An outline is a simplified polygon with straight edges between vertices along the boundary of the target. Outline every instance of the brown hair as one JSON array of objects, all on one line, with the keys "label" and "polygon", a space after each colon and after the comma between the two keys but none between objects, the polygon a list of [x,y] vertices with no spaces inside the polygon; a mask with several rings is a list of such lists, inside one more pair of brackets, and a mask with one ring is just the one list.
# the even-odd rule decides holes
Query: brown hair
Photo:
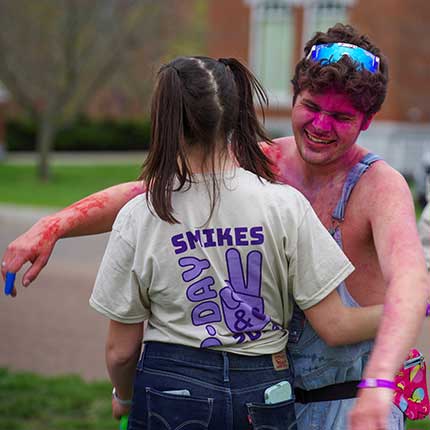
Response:
[{"label": "brown hair", "polygon": [[[223,141],[222,154],[227,155],[227,142],[231,143],[231,150],[240,166],[267,180],[273,181],[275,177],[271,169],[271,163],[261,150],[258,140],[271,142],[258,120],[254,104],[254,93],[262,109],[268,102],[263,88],[249,70],[234,58],[216,60],[208,57],[179,57],[160,69],[152,99],[151,114],[152,136],[149,154],[144,163],[140,178],[147,183],[147,198],[158,216],[163,220],[172,223],[180,222],[173,216],[172,192],[180,190],[192,182],[192,173],[187,161],[186,146],[196,146],[203,151],[204,157],[203,164],[212,168],[211,173],[214,173],[216,145]],[[214,175],[210,175],[212,188],[210,192],[211,202],[210,220],[219,194],[219,185]],[[175,180],[180,182],[175,188]]]},{"label": "brown hair", "polygon": [[[346,94],[350,99],[353,106],[358,110],[369,116],[379,111],[386,97],[388,78],[388,66],[387,61],[380,51],[370,40],[366,35],[361,34],[351,26],[338,23],[326,32],[317,32],[313,38],[309,40],[304,49],[305,56],[296,66],[295,72],[292,82],[294,90],[293,105],[299,93],[304,90],[308,90],[312,93],[322,93],[332,89]],[[323,65],[306,58],[313,45],[332,43],[337,42],[349,43],[365,49],[380,58],[379,72],[372,73],[364,69],[358,70],[354,61],[349,56],[344,56],[337,62]]]}]

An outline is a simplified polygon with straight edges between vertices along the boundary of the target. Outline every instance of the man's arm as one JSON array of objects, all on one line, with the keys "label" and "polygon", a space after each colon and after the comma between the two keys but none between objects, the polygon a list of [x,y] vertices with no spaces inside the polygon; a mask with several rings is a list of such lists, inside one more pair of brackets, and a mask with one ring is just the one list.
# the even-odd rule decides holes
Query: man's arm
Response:
[{"label": "man's arm", "polygon": [[427,203],[421,215],[418,225],[418,229],[425,256],[428,270],[430,270],[430,203]]},{"label": "man's arm", "polygon": [[[1,269],[4,280],[7,272],[17,273],[26,262],[31,262],[31,267],[23,274],[22,282],[24,286],[28,286],[38,275],[42,269],[47,263],[57,241],[61,238],[102,233],[110,230],[118,212],[125,203],[145,190],[141,182],[130,182],[114,186],[91,195],[54,214],[42,218],[27,231],[10,244],[3,255]],[[16,295],[15,287],[12,296]]]},{"label": "man's arm", "polygon": [[382,305],[379,305],[355,308],[345,306],[342,301],[336,289],[320,302],[304,311],[306,317],[314,329],[323,340],[330,346],[336,346],[355,343],[375,338],[382,313]]},{"label": "man's arm", "polygon": [[[364,374],[364,378],[374,378],[392,380],[410,348],[416,339],[422,324],[425,313],[426,302],[429,292],[429,282],[422,249],[417,232],[414,208],[410,192],[405,180],[396,172],[383,162],[376,170],[376,165],[367,172],[361,185],[367,189],[366,200],[362,199],[371,228],[374,242],[383,276],[387,287],[383,313],[374,348]],[[358,400],[350,415],[350,424],[352,429],[385,428],[393,393],[388,388],[367,388],[359,391]]]},{"label": "man's arm", "polygon": [[[124,324],[111,320],[109,326],[108,335],[106,343],[106,364],[109,375],[117,397],[124,401],[131,400],[133,392],[133,381],[137,364],[140,354],[144,330],[143,323],[133,324]],[[129,407],[122,405],[113,398],[112,405],[113,416],[118,419],[129,412]]]}]

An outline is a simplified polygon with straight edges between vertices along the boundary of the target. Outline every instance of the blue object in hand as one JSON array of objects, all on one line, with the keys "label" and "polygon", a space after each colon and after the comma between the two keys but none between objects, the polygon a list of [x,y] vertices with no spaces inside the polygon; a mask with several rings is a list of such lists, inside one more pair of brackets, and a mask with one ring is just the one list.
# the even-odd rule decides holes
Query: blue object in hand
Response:
[{"label": "blue object in hand", "polygon": [[4,291],[6,295],[11,295],[14,287],[15,277],[16,279],[16,273],[8,272],[6,272],[5,288]]}]

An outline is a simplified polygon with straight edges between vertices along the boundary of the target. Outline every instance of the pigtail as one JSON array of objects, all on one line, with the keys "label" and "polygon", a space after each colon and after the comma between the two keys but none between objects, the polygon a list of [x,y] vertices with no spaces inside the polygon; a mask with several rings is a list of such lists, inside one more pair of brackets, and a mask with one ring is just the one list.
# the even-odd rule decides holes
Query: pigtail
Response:
[{"label": "pigtail", "polygon": [[162,67],[158,75],[158,81],[152,98],[151,111],[151,141],[149,153],[143,165],[140,177],[147,185],[147,196],[148,206],[153,208],[161,219],[170,223],[176,223],[179,221],[173,216],[172,197],[175,178],[179,178],[180,188],[186,180],[187,169],[183,168],[186,164],[186,158],[183,150],[185,137],[184,132],[184,115],[182,85],[178,70],[172,64]]},{"label": "pigtail", "polygon": [[237,123],[233,128],[232,145],[233,152],[240,166],[270,181],[276,181],[276,176],[273,172],[273,164],[264,153],[259,145],[259,141],[264,141],[270,144],[272,142],[261,125],[258,119],[254,103],[254,94],[256,95],[262,114],[264,122],[264,108],[268,106],[268,98],[264,89],[253,74],[243,65],[237,60],[233,58],[223,59],[218,60],[229,68],[233,74],[238,93],[239,111]]}]

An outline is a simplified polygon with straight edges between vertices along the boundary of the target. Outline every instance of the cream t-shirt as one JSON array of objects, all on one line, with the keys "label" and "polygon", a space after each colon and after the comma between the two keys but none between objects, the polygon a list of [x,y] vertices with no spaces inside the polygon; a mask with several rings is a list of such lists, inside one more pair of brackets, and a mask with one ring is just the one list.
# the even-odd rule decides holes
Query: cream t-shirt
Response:
[{"label": "cream t-shirt", "polygon": [[293,298],[303,310],[318,303],[330,293],[353,271],[353,267],[319,220],[308,202],[298,190],[286,185],[272,184],[241,168],[236,168],[220,181],[220,199],[209,222],[205,226],[209,213],[209,202],[207,188],[201,175],[196,175],[190,189],[173,193],[172,202],[175,216],[182,223],[172,225],[161,220],[148,209],[145,195],[141,195],[128,202],[121,210],[116,220],[101,264],[89,304],[110,319],[124,323],[138,323],[148,319],[145,340],[180,344],[196,347],[208,347],[246,355],[255,355],[276,353],[284,349],[288,339],[287,327],[292,314]]}]

